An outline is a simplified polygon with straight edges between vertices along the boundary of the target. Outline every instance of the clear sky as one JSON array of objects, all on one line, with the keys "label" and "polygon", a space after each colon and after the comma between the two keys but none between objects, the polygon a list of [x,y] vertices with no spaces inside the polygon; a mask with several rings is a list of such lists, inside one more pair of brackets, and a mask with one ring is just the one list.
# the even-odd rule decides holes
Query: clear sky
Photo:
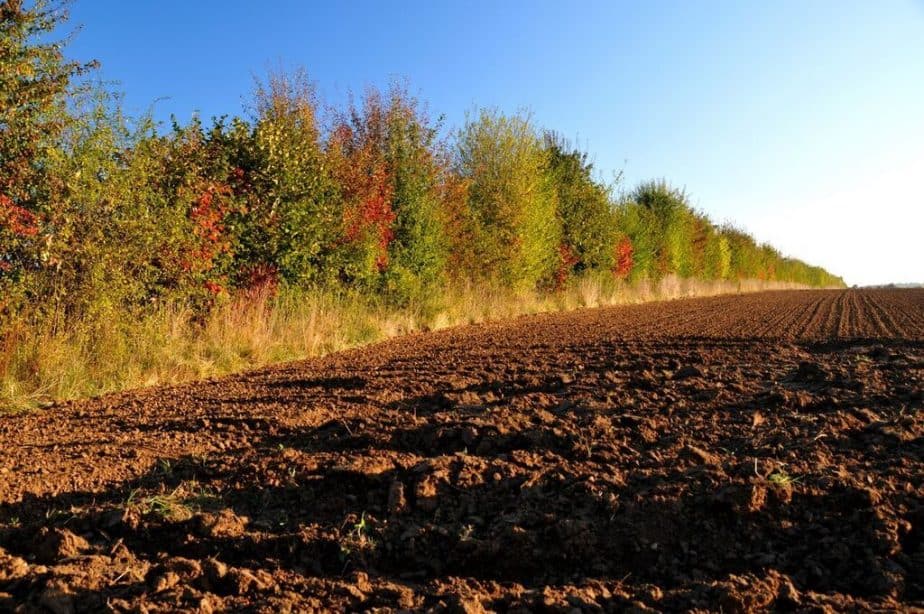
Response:
[{"label": "clear sky", "polygon": [[143,112],[156,100],[156,116],[186,120],[197,110],[204,117],[240,113],[256,77],[275,67],[305,67],[325,100],[335,104],[370,84],[384,86],[394,77],[406,79],[434,116],[444,114],[449,127],[458,126],[475,106],[492,106],[508,112],[527,107],[541,126],[556,129],[591,152],[604,179],[623,169],[627,188],[645,179],[662,177],[687,190],[694,204],[717,221],[730,220],[783,251],[844,276],[848,283],[924,282],[924,5],[924,0],[634,1],[547,0],[310,2],[299,0],[73,0],[72,25],[83,25],[69,49],[70,56],[100,59],[103,75],[125,92],[128,111]]}]

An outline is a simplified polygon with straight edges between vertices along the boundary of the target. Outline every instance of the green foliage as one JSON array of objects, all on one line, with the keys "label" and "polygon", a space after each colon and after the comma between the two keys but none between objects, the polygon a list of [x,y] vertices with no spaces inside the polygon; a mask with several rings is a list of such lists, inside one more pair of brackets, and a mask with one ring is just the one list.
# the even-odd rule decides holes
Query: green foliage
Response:
[{"label": "green foliage", "polygon": [[45,222],[49,231],[45,245],[47,266],[36,271],[37,292],[44,297],[41,307],[47,313],[65,321],[90,315],[103,316],[142,305],[149,299],[148,290],[163,273],[157,256],[163,247],[158,239],[171,224],[153,187],[160,169],[152,166],[143,149],[133,146],[150,135],[150,123],[143,122],[133,130],[120,112],[111,110],[113,101],[104,94],[98,93],[87,98],[71,112],[74,120],[62,136],[60,147],[49,158],[48,171],[58,178],[56,202],[46,213]]},{"label": "green foliage", "polygon": [[685,193],[669,186],[665,180],[642,183],[632,195],[632,200],[643,208],[647,209],[653,218],[655,238],[656,277],[668,274],[676,274],[682,277],[691,277],[694,271],[693,247],[694,231],[694,214],[688,203]]},{"label": "green foliage", "polygon": [[389,95],[389,103],[386,115],[386,158],[390,166],[393,185],[393,209],[396,215],[393,240],[390,246],[390,263],[387,273],[387,288],[391,295],[401,300],[423,297],[428,291],[443,282],[448,250],[446,231],[447,219],[440,199],[441,159],[445,157],[437,146],[438,125],[430,123],[429,119],[420,109],[417,101],[395,85]]},{"label": "green foliage", "polygon": [[458,135],[458,172],[470,182],[468,212],[474,258],[481,266],[480,271],[471,271],[471,277],[494,277],[515,288],[529,288],[550,277],[556,266],[556,250],[561,240],[561,227],[557,214],[557,196],[550,169],[549,157],[528,116],[522,115],[506,116],[496,111],[482,110],[476,117],[469,120]]},{"label": "green foliage", "polygon": [[705,261],[704,276],[708,279],[728,279],[731,271],[731,250],[728,238],[719,233],[716,229],[711,228],[707,236],[705,246]]},{"label": "green foliage", "polygon": [[760,264],[755,241],[746,233],[731,226],[727,225],[722,228],[722,235],[728,240],[730,251],[730,264],[731,276],[736,279],[756,279],[760,273]]},{"label": "green foliage", "polygon": [[385,98],[375,89],[368,90],[361,107],[351,106],[348,112],[337,118],[328,139],[326,152],[328,163],[339,185],[344,224],[338,252],[341,279],[373,291],[385,290],[391,298],[399,302],[423,295],[442,280],[446,262],[447,244],[445,233],[446,217],[440,202],[441,153],[436,144],[438,127],[432,124],[415,99],[402,87],[394,85]]},{"label": "green foliage", "polygon": [[619,204],[615,211],[616,225],[629,239],[633,247],[634,260],[629,279],[633,281],[659,278],[659,272],[657,265],[657,259],[659,248],[658,240],[660,229],[660,224],[654,211],[631,200],[627,200]]},{"label": "green foliage", "polygon": [[557,194],[558,216],[562,225],[562,244],[573,256],[574,261],[570,273],[590,269],[611,270],[615,265],[615,250],[620,234],[616,221],[609,188],[593,178],[593,166],[586,153],[574,148],[560,136],[551,132],[545,132],[544,143],[549,160],[549,170]]},{"label": "green foliage", "polygon": [[691,208],[684,193],[671,187],[664,180],[643,183],[623,202],[616,207],[616,225],[631,241],[634,251],[634,260],[631,279],[657,279],[667,274],[708,279],[746,279],[793,282],[813,286],[843,286],[843,281],[821,269],[811,267],[797,260],[785,258],[769,245],[758,245],[750,235],[729,225],[716,228],[708,219]]},{"label": "green foliage", "polygon": [[274,74],[264,83],[258,83],[254,97],[254,115],[251,126],[241,120],[234,120],[226,145],[234,149],[237,168],[241,169],[246,195],[248,214],[241,220],[239,268],[248,270],[265,269],[276,271],[288,283],[303,287],[327,280],[329,262],[340,224],[339,187],[325,165],[314,87],[303,72],[292,75]]},{"label": "green foliage", "polygon": [[45,217],[57,199],[55,178],[49,171],[49,161],[69,120],[66,111],[67,97],[73,90],[73,80],[95,66],[64,60],[61,43],[48,41],[49,37],[66,17],[60,7],[44,0],[33,2],[30,8],[24,8],[19,0],[0,0],[0,325],[28,301],[34,302],[42,298],[31,285],[34,270],[48,264],[49,256],[45,246],[51,232],[45,223]]}]

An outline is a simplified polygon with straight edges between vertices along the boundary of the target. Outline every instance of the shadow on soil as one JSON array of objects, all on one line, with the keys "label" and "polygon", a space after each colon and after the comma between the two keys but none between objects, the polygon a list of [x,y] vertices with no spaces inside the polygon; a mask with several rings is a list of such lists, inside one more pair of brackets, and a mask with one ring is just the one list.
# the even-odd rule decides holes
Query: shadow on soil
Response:
[{"label": "shadow on soil", "polygon": [[[387,412],[414,411],[415,421],[380,429],[370,421],[331,420],[313,428],[284,427],[262,418],[211,418],[210,428],[247,429],[252,435],[249,447],[209,457],[188,456],[161,462],[147,474],[100,492],[38,497],[0,506],[0,545],[11,554],[50,565],[124,546],[146,575],[104,587],[108,597],[130,598],[152,589],[165,560],[179,557],[253,570],[281,570],[319,578],[343,578],[355,571],[414,585],[451,575],[536,587],[588,578],[623,579],[632,584],[650,583],[668,589],[692,583],[709,586],[734,574],[764,574],[770,569],[790,576],[800,591],[837,592],[860,597],[924,598],[924,513],[920,504],[906,511],[899,528],[883,516],[875,491],[842,483],[814,489],[769,480],[750,473],[677,459],[674,467],[647,481],[631,474],[640,453],[659,447],[676,455],[680,437],[673,433],[644,434],[645,421],[662,418],[629,414],[610,416],[635,438],[594,450],[581,433],[592,426],[592,411],[584,424],[561,391],[581,389],[568,371],[454,386],[446,392],[429,392],[382,404]],[[762,411],[787,410],[798,425],[801,416],[836,411],[824,395],[802,401],[798,394],[814,394],[838,383],[830,374],[800,366],[779,383],[779,397],[748,396]],[[503,391],[505,404],[518,395],[547,395],[550,409],[570,413],[571,430],[533,424],[503,430],[481,423],[474,434],[468,421],[501,404],[497,392]],[[922,438],[876,422],[830,438],[828,448],[894,459],[904,454],[921,455]],[[595,378],[586,386],[598,390],[607,377],[635,394],[664,387],[658,380],[635,375],[661,365],[644,358],[631,364],[589,368],[577,378]],[[267,395],[273,387],[300,391],[363,391],[370,383],[361,377],[280,380],[264,384]],[[716,442],[748,457],[786,444],[785,434],[761,440],[732,428]],[[243,590],[239,579],[214,579],[203,573],[200,589],[232,595]],[[20,581],[5,585],[0,577],[0,590],[24,600],[36,586]],[[181,419],[157,427],[158,432],[203,428]],[[714,406],[722,414],[753,409],[739,400]],[[842,351],[859,345],[850,343],[803,347],[814,352]],[[817,441],[815,427],[798,426],[805,441]],[[62,546],[68,533],[81,539],[76,549]],[[890,350],[878,339],[883,354],[872,358],[888,362]],[[578,465],[594,460],[596,476]],[[687,393],[684,382],[675,382],[678,395]],[[841,387],[845,394],[857,393],[853,385]]]},{"label": "shadow on soil", "polygon": [[[689,479],[695,470],[663,477],[664,483],[694,485],[688,489],[647,491],[638,484],[601,489],[561,468],[510,476],[483,477],[492,470],[491,460],[464,454],[428,459],[413,467],[371,471],[328,468],[317,473],[292,460],[285,484],[272,485],[264,478],[287,464],[282,451],[277,458],[251,457],[239,463],[183,457],[104,493],[70,493],[62,496],[34,497],[0,507],[0,545],[10,553],[54,565],[80,553],[56,550],[48,529],[63,529],[86,539],[94,551],[109,552],[122,543],[134,557],[155,563],[169,557],[219,561],[231,566],[255,569],[286,569],[304,575],[339,578],[357,569],[405,583],[452,575],[536,585],[586,578],[627,578],[668,588],[687,582],[709,582],[737,574],[773,569],[791,576],[801,590],[834,591],[861,596],[921,597],[921,584],[906,584],[902,570],[893,560],[888,534],[867,491],[844,487],[823,495],[806,495],[762,483],[735,481],[723,485]],[[573,449],[573,442],[562,440],[517,440],[515,435],[495,440],[493,453],[518,446],[555,454]],[[263,449],[315,447],[319,433],[307,431],[264,442]],[[362,441],[324,428],[321,433],[328,446],[349,453],[362,446]],[[921,558],[921,512],[902,542],[905,556]],[[150,589],[150,577],[107,588],[109,595],[128,598]],[[429,436],[429,432],[399,431],[390,439],[401,449]],[[4,587],[0,589],[24,599],[34,587],[24,584]],[[241,588],[232,583],[209,585],[212,591],[232,593]],[[447,443],[438,441],[420,451],[429,454]]]}]

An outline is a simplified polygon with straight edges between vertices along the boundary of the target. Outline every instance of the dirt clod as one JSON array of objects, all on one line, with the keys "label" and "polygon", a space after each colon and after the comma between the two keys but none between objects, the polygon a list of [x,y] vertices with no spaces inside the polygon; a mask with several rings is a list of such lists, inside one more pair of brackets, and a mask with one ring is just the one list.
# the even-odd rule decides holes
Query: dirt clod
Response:
[{"label": "dirt clod", "polygon": [[391,514],[400,514],[407,510],[407,503],[404,490],[404,484],[399,481],[393,481],[389,489],[388,498],[388,512]]},{"label": "dirt clod", "polygon": [[65,558],[75,557],[88,550],[90,546],[85,539],[66,529],[50,529],[43,527],[36,536],[35,542],[34,553],[39,560],[46,563],[53,563]]},{"label": "dirt clod", "polygon": [[193,519],[194,525],[198,533],[206,537],[216,538],[217,537],[238,537],[244,534],[249,519],[245,517],[241,517],[237,515],[230,509],[225,509],[217,514],[209,513],[204,513],[196,515]]},{"label": "dirt clod", "polygon": [[42,591],[37,602],[40,606],[53,614],[74,614],[75,610],[73,595],[69,594],[68,588],[65,584],[58,582],[54,582]]}]

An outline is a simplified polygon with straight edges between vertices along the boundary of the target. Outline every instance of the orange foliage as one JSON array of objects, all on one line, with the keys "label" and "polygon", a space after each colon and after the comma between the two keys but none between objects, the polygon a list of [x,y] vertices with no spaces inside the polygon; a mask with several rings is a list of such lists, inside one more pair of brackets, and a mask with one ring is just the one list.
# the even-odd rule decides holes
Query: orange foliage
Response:
[{"label": "orange foliage", "polygon": [[561,244],[558,249],[559,259],[559,264],[555,275],[556,289],[562,289],[571,273],[580,260],[568,244]]},{"label": "orange foliage", "polygon": [[4,195],[0,195],[0,228],[6,227],[10,229],[14,235],[21,237],[33,237],[37,235],[39,231],[39,220],[37,216],[31,212],[14,204],[11,198]]},{"label": "orange foliage", "polygon": [[615,259],[613,271],[614,275],[619,279],[626,279],[630,274],[634,265],[634,251],[632,243],[628,237],[624,237],[617,245],[615,251]]},{"label": "orange foliage", "polygon": [[388,265],[388,246],[394,238],[393,224],[397,217],[392,208],[393,184],[386,160],[381,152],[377,122],[383,121],[373,108],[366,119],[367,125],[361,134],[345,123],[341,123],[331,135],[328,152],[334,174],[341,186],[344,204],[343,215],[344,228],[342,242],[347,245],[371,241],[376,251],[375,263],[378,270],[383,271]]},{"label": "orange foliage", "polygon": [[[189,212],[189,219],[193,222],[194,245],[181,260],[181,268],[187,272],[202,274],[210,273],[216,267],[215,258],[231,251],[231,243],[226,231],[225,221],[228,214],[233,211],[232,188],[224,183],[208,182],[196,192],[199,194]],[[210,294],[218,294],[224,291],[224,286],[214,279],[208,279],[202,283]]]}]

